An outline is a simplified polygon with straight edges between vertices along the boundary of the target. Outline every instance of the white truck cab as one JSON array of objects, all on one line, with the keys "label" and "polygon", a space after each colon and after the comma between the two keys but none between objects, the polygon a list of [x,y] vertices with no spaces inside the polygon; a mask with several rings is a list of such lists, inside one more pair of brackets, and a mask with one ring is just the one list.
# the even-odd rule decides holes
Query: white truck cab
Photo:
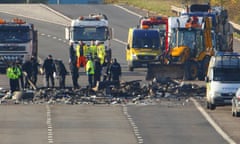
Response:
[{"label": "white truck cab", "polygon": [[206,94],[207,108],[213,110],[218,106],[231,105],[231,101],[237,90],[240,86],[240,55],[239,53],[229,52],[218,52],[215,54],[216,55],[211,57],[210,61],[206,78]]},{"label": "white truck cab", "polygon": [[83,41],[88,46],[92,43],[90,42],[94,42],[98,41],[103,43],[105,47],[106,53],[106,57],[108,61],[110,61],[112,53],[111,48],[112,32],[112,28],[110,27],[108,19],[106,15],[105,14],[97,13],[92,13],[87,16],[80,16],[80,17],[76,19],[72,19],[71,24],[65,28],[65,39],[70,41],[70,42],[74,43],[74,49],[76,49],[76,45],[77,45],[79,41]]}]

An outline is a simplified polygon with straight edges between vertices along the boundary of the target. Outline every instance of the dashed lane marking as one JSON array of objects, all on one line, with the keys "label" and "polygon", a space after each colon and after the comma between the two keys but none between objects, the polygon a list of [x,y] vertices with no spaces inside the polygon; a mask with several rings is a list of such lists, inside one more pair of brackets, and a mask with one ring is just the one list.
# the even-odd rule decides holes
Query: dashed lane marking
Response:
[{"label": "dashed lane marking", "polygon": [[129,122],[133,130],[135,136],[138,142],[138,144],[143,144],[144,142],[144,141],[139,131],[139,129],[136,125],[131,116],[132,115],[129,115],[127,108],[127,106],[125,105],[123,105],[123,114],[125,115]]},{"label": "dashed lane marking", "polygon": [[48,137],[48,142],[49,144],[53,144],[54,143],[53,134],[52,120],[51,117],[51,110],[49,105],[46,105],[47,117],[46,123],[47,125],[47,129],[48,133],[47,131]]}]

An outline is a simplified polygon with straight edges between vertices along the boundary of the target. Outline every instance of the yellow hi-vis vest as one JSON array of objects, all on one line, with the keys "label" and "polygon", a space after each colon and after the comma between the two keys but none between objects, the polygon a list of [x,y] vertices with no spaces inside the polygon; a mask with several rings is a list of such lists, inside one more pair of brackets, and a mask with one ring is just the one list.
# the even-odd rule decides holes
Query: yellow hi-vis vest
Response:
[{"label": "yellow hi-vis vest", "polygon": [[87,45],[83,45],[83,49],[82,52],[84,53],[81,53],[80,48],[81,48],[80,45],[77,45],[76,50],[76,56],[78,57],[83,56],[87,56]]},{"label": "yellow hi-vis vest", "polygon": [[20,68],[16,67],[9,67],[7,70],[7,77],[10,79],[17,79],[21,76],[21,72]]},{"label": "yellow hi-vis vest", "polygon": [[87,56],[91,55],[92,57],[92,51],[91,46],[86,46],[85,56]]},{"label": "yellow hi-vis vest", "polygon": [[103,64],[104,62],[104,60],[106,55],[105,48],[104,44],[101,44],[97,46],[97,54],[100,60],[100,63]]},{"label": "yellow hi-vis vest", "polygon": [[86,66],[86,73],[89,74],[94,74],[94,65],[92,60],[88,60]]},{"label": "yellow hi-vis vest", "polygon": [[97,55],[97,46],[95,45],[90,45],[90,47],[93,59],[95,56],[96,53]]}]

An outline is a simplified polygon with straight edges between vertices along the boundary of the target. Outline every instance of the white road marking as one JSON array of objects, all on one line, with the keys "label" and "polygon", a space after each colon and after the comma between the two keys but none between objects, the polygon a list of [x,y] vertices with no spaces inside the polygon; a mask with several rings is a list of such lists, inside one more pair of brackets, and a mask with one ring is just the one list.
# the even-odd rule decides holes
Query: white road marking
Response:
[{"label": "white road marking", "polygon": [[229,137],[220,127],[220,126],[216,124],[216,123],[207,113],[202,107],[194,98],[190,98],[191,102],[192,100],[193,102],[194,103],[196,107],[201,113],[205,118],[212,126],[216,131],[218,133],[230,144],[237,144],[234,140]]},{"label": "white road marking", "polygon": [[[216,124],[202,107],[197,102],[195,99],[191,98],[191,99],[194,103],[197,108],[202,114],[205,118],[212,126],[225,140],[231,144],[236,144],[236,142],[232,139],[221,129],[219,125]],[[135,15],[139,17],[143,17],[142,16],[125,8],[121,6],[117,5],[113,5],[124,10],[125,11],[130,13],[131,14]],[[114,40],[123,44],[126,43],[121,41],[122,40],[115,39]]]},{"label": "white road marking", "polygon": [[139,17],[139,18],[143,16],[139,14],[129,10],[119,5],[117,5],[115,4],[114,6],[119,8],[129,13]]},{"label": "white road marking", "polygon": [[51,110],[49,105],[46,105],[47,120],[46,120],[48,135],[48,142],[49,144],[53,144],[54,143],[53,134],[52,120],[51,117]]},{"label": "white road marking", "polygon": [[139,144],[142,144],[143,143],[143,139],[140,133],[138,128],[132,118],[131,115],[128,114],[127,106],[125,105],[123,105],[123,114],[125,115],[129,122],[133,130],[135,136]]}]

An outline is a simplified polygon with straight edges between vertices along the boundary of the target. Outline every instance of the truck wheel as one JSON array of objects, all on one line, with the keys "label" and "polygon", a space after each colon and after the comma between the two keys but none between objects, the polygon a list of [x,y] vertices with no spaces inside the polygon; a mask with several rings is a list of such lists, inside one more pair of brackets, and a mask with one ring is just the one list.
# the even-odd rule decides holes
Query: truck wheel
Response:
[{"label": "truck wheel", "polygon": [[240,112],[235,111],[235,115],[236,117],[240,117]]},{"label": "truck wheel", "polygon": [[0,68],[0,73],[2,74],[6,74],[6,69],[2,68],[1,70]]},{"label": "truck wheel", "polygon": [[132,61],[128,61],[128,70],[130,71],[134,71],[133,62]]},{"label": "truck wheel", "polygon": [[129,71],[134,71],[134,68],[131,66],[128,67]]},{"label": "truck wheel", "polygon": [[198,74],[198,67],[197,63],[193,61],[188,61],[190,62],[186,62],[185,67],[185,76],[186,80],[192,80],[196,79],[196,78]]},{"label": "truck wheel", "polygon": [[209,102],[206,102],[206,108],[209,109]]},{"label": "truck wheel", "polygon": [[211,110],[215,110],[216,108],[216,106],[214,104],[210,103],[209,104],[209,109]]},{"label": "truck wheel", "polygon": [[232,115],[234,118],[236,114],[235,113],[235,108],[232,104]]}]

